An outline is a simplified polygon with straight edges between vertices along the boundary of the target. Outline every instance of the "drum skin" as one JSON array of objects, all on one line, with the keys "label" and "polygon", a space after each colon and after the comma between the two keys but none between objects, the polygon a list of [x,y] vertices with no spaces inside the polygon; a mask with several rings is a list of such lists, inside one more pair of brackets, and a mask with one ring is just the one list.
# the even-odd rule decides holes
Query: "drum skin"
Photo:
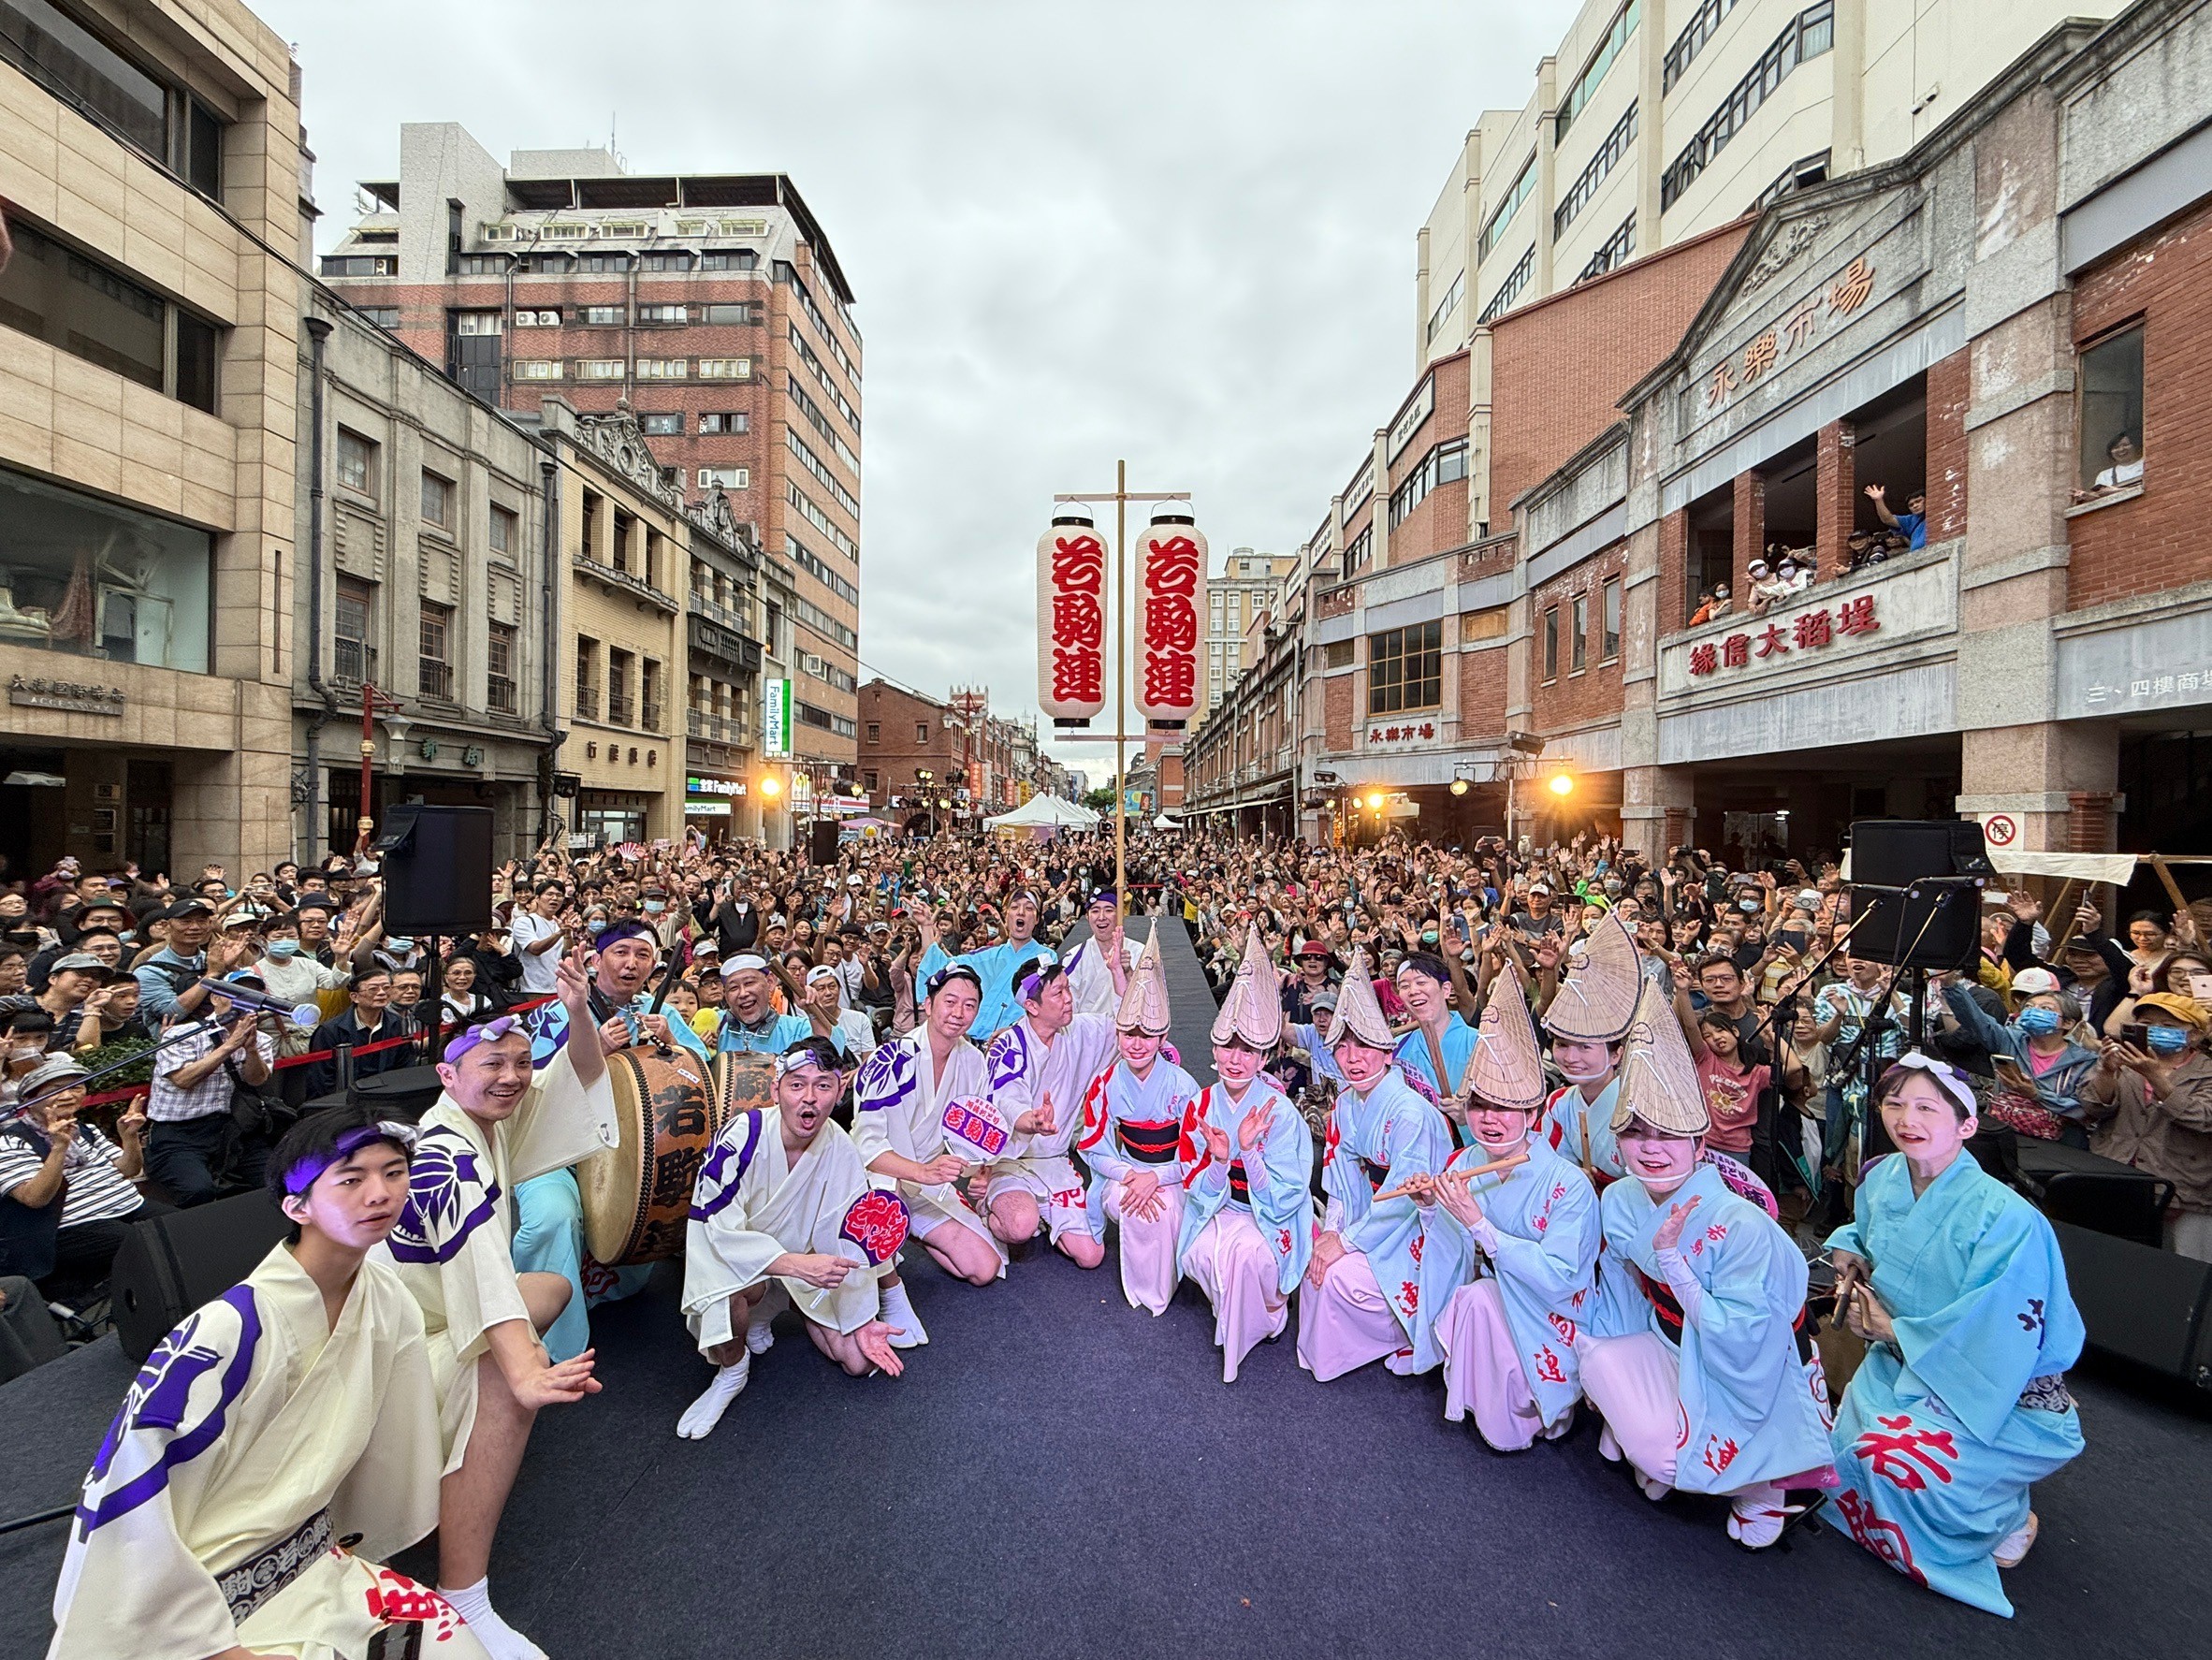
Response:
[{"label": "drum skin", "polygon": [[707,1151],[731,1116],[720,1093],[702,1075],[698,1059],[681,1047],[664,1051],[647,1043],[607,1056],[619,1139],[617,1144],[580,1162],[575,1168],[582,1201],[585,1245],[593,1259],[609,1267],[648,1263],[683,1254],[695,1181]]}]

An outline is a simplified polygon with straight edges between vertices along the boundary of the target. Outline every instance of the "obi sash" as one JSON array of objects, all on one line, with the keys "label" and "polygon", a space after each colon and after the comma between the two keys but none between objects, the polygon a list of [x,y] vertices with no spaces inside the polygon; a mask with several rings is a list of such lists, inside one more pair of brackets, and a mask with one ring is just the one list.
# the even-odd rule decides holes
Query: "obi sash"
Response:
[{"label": "obi sash", "polygon": [[1356,1156],[1358,1164],[1369,1182],[1372,1191],[1379,1192],[1389,1176],[1389,1165],[1379,1164],[1365,1158]]},{"label": "obi sash", "polygon": [[1228,1171],[1230,1202],[1250,1209],[1250,1191],[1248,1176],[1243,1159],[1238,1159],[1230,1164]]},{"label": "obi sash", "polygon": [[[1679,1300],[1664,1280],[1653,1280],[1638,1267],[1636,1272],[1642,1289],[1659,1319],[1664,1336],[1679,1347],[1683,1332],[1684,1315]],[[1793,1322],[1793,1335],[1799,1363],[1809,1362],[1813,1351],[1805,1312],[1801,1307]]]},{"label": "obi sash", "polygon": [[333,1523],[328,1509],[318,1510],[289,1536],[275,1542],[236,1566],[217,1576],[218,1587],[226,1601],[234,1624],[240,1624],[298,1578],[304,1570],[333,1546]]},{"label": "obi sash", "polygon": [[1177,1119],[1157,1122],[1117,1121],[1116,1139],[1121,1149],[1132,1161],[1155,1165],[1173,1162],[1176,1157],[1181,1127]]}]

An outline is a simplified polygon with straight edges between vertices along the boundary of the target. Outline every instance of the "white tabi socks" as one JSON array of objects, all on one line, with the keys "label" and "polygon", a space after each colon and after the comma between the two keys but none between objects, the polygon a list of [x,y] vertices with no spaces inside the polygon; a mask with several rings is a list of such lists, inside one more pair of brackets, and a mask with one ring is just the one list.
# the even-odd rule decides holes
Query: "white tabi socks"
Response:
[{"label": "white tabi socks", "polygon": [[913,1309],[903,1283],[893,1283],[882,1286],[881,1318],[892,1330],[890,1343],[894,1348],[906,1349],[926,1345],[929,1337]]},{"label": "white tabi socks", "polygon": [[438,1594],[456,1609],[467,1627],[494,1660],[548,1660],[543,1649],[506,1624],[493,1609],[488,1596],[488,1577],[468,1587],[457,1589],[440,1588]]},{"label": "white tabi socks", "polygon": [[764,1352],[772,1347],[775,1341],[772,1327],[773,1314],[765,1316],[756,1315],[748,1327],[745,1338],[745,1346],[749,1354],[756,1355]]},{"label": "white tabi socks", "polygon": [[703,1439],[711,1433],[730,1405],[749,1382],[751,1355],[749,1350],[734,1363],[720,1368],[707,1389],[681,1416],[677,1432],[681,1438]]}]

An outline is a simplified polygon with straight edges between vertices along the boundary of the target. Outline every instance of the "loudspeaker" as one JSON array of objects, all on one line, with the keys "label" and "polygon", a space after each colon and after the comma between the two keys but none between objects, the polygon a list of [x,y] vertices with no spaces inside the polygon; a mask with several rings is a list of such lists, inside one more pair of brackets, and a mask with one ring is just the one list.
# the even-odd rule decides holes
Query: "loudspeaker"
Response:
[{"label": "loudspeaker", "polygon": [[1963,969],[1973,966],[1979,944],[1980,884],[1969,878],[1927,878],[1901,888],[1872,887],[1855,881],[1851,891],[1855,925],[1846,948],[1852,955],[1888,965],[1932,969]]},{"label": "loudspeaker", "polygon": [[826,866],[835,863],[838,855],[840,825],[837,820],[822,820],[813,823],[809,835],[809,858],[814,865]]},{"label": "loudspeaker", "polygon": [[2088,1344],[2202,1391],[2212,1387],[2212,1264],[2053,1218],[2052,1223],[2065,1264],[2069,1290],[2086,1326]]},{"label": "loudspeaker", "polygon": [[194,1310],[237,1286],[287,1233],[290,1226],[269,1191],[259,1190],[140,1220],[127,1230],[111,1270],[111,1315],[123,1350],[134,1364],[142,1364],[161,1340]]},{"label": "loudspeaker", "polygon": [[1972,820],[1925,821],[1856,820],[1851,826],[1851,876],[1853,882],[1902,889],[1922,877],[1960,876],[1988,878],[1995,874],[1986,853],[1982,825]]},{"label": "loudspeaker", "polygon": [[385,882],[385,925],[387,932],[406,937],[458,936],[488,928],[492,923],[493,809],[484,808],[406,804],[387,809],[386,824],[375,844]]}]

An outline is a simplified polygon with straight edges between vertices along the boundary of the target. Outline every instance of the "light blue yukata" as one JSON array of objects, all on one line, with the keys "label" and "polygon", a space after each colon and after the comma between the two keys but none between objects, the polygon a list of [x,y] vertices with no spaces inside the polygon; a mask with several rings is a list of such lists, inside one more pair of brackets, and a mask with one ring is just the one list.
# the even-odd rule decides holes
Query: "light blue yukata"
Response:
[{"label": "light blue yukata", "polygon": [[[1471,1231],[1439,1203],[1430,1210],[1439,1226],[1464,1243],[1465,1278],[1473,1277],[1475,1245],[1481,1249],[1481,1276],[1495,1281],[1520,1368],[1546,1426],[1562,1421],[1581,1394],[1575,1343],[1594,1298],[1601,1233],[1599,1199],[1579,1165],[1554,1150],[1539,1130],[1524,1143],[1529,1162],[1508,1171],[1481,1175],[1468,1185],[1483,1218]],[[1447,1169],[1471,1170],[1492,1161],[1492,1153],[1477,1144],[1455,1154]]]},{"label": "light blue yukata", "polygon": [[1538,1137],[1560,1155],[1588,1172],[1600,1188],[1626,1173],[1611,1125],[1617,1102],[1619,1081],[1617,1072],[1593,1102],[1585,1099],[1579,1085],[1570,1084],[1550,1096]]},{"label": "light blue yukata", "polygon": [[[1789,1235],[1754,1202],[1734,1192],[1718,1166],[1700,1163],[1676,1191],[1658,1201],[1633,1177],[1614,1182],[1603,1193],[1599,1293],[1589,1331],[1600,1339],[1652,1332],[1678,1354],[1680,1419],[1673,1486],[1686,1492],[1724,1495],[1761,1483],[1821,1484],[1831,1460],[1825,1390],[1816,1358],[1794,1330],[1803,1311],[1809,1277],[1806,1260]],[[1686,1314],[1669,1287],[1652,1240],[1672,1206],[1699,1199],[1677,1248],[1701,1292],[1694,1314]]]},{"label": "light blue yukata", "polygon": [[1915,1199],[1906,1158],[1893,1154],[1867,1167],[1855,1218],[1826,1242],[1869,1262],[1872,1290],[1894,1320],[1894,1340],[1870,1346],[1842,1399],[1833,1434],[1834,1458],[1844,1487],[1837,1507],[1855,1540],[1899,1572],[1948,1596],[2003,1616],[2012,1614],[1992,1553],[2029,1517],[2030,1483],[2052,1474],[2083,1449],[2079,1416],[2062,1376],[2078,1359],[2085,1338],[2053,1228],[2029,1203],[1962,1154]]},{"label": "light blue yukata", "polygon": [[[589,1308],[600,1303],[619,1300],[643,1289],[652,1274],[650,1263],[611,1268],[589,1259],[583,1244],[583,1216],[580,1189],[572,1170],[563,1167],[515,1186],[516,1230],[510,1252],[517,1273],[538,1272],[560,1274],[573,1288],[565,1306],[541,1337],[550,1361],[557,1362],[575,1358],[590,1347]],[[517,1018],[531,1037],[533,1070],[542,1070],[565,1046],[570,1036],[567,1008],[557,998],[528,1011]],[[705,1044],[679,1015],[664,1010],[671,1038],[700,1059],[703,1073],[708,1070]],[[650,1012],[652,997],[640,992],[626,1007],[633,1015]]]},{"label": "light blue yukata", "polygon": [[916,969],[917,985],[924,985],[937,971],[955,962],[973,969],[982,983],[978,1012],[969,1029],[972,1039],[982,1043],[1022,1017],[1023,1010],[1015,992],[1018,982],[1034,963],[1058,961],[1056,954],[1041,940],[1034,939],[1018,944],[1010,941],[953,957],[934,941],[924,954]]},{"label": "light blue yukata", "polygon": [[1401,1039],[1393,1054],[1393,1061],[1405,1071],[1407,1083],[1439,1106],[1456,1094],[1479,1041],[1478,1030],[1455,1011],[1449,1013],[1439,1041],[1449,1080],[1438,1079],[1425,1030],[1418,1026]]},{"label": "light blue yukata", "polygon": [[1436,1320],[1447,1300],[1467,1276],[1472,1252],[1465,1231],[1435,1206],[1421,1207],[1406,1195],[1376,1201],[1375,1195],[1417,1174],[1437,1174],[1453,1155],[1452,1133],[1442,1113],[1414,1090],[1393,1065],[1364,1097],[1349,1085],[1340,1092],[1327,1120],[1321,1177],[1328,1202],[1324,1229],[1337,1232],[1349,1249],[1362,1255],[1404,1337],[1404,1346],[1389,1359],[1390,1370],[1407,1376],[1439,1366],[1444,1357],[1435,1338]]},{"label": "light blue yukata", "polygon": [[1161,1056],[1156,1058],[1146,1077],[1139,1080],[1125,1059],[1116,1058],[1111,1067],[1098,1074],[1084,1094],[1075,1150],[1082,1159],[1086,1180],[1086,1218],[1092,1238],[1104,1241],[1106,1189],[1140,1170],[1151,1170],[1163,1187],[1180,1187],[1185,1169],[1178,1156],[1185,1113],[1200,1094],[1200,1086],[1184,1069]]},{"label": "light blue yukata", "polygon": [[716,1038],[717,1054],[745,1053],[780,1056],[793,1044],[815,1035],[811,1021],[802,1014],[771,1012],[758,1025],[748,1027],[725,1011]]},{"label": "light blue yukata", "polygon": [[[1225,1210],[1249,1213],[1277,1265],[1277,1290],[1287,1299],[1302,1279],[1311,1258],[1315,1220],[1311,1188],[1312,1136],[1303,1117],[1264,1073],[1248,1085],[1242,1101],[1233,1100],[1219,1082],[1205,1087],[1186,1111],[1184,1134],[1178,1150],[1185,1165],[1186,1202],[1177,1256],[1187,1274],[1193,1245],[1207,1224]],[[1251,1156],[1240,1151],[1239,1129],[1250,1112],[1273,1108],[1267,1131]],[[1214,1159],[1198,1127],[1202,1120],[1226,1132],[1230,1143],[1230,1162],[1226,1166]],[[1255,1155],[1262,1164],[1263,1183],[1252,1183],[1246,1161]]]}]

